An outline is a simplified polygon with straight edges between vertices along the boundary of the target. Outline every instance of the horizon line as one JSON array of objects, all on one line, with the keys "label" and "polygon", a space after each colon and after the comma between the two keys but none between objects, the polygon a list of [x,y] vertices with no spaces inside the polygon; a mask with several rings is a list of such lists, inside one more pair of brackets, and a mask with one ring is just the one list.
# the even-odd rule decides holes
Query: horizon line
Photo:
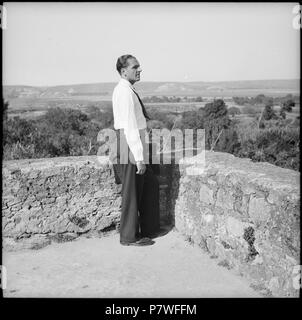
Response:
[{"label": "horizon line", "polygon": [[[237,82],[258,81],[288,81],[293,80],[300,81],[300,78],[280,78],[276,79],[255,79],[233,80],[207,80],[185,81],[162,81],[152,80],[140,81],[137,83],[191,83],[210,83],[231,82]],[[33,87],[44,88],[64,86],[73,86],[82,85],[103,84],[113,84],[117,83],[118,79],[117,81],[94,82],[74,83],[59,84],[51,85],[42,85],[20,84],[3,84],[2,87],[15,86]]]}]

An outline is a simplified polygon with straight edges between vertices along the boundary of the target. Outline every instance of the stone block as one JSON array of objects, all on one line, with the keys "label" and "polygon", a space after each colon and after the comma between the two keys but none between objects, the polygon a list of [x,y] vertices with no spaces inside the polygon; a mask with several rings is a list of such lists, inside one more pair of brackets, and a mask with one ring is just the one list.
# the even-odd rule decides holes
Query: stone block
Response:
[{"label": "stone block", "polygon": [[216,244],[214,239],[212,237],[208,237],[206,240],[206,244],[209,252],[213,255],[215,255],[216,248]]},{"label": "stone block", "polygon": [[247,226],[247,224],[232,217],[228,217],[226,221],[227,229],[229,235],[237,237],[242,237],[244,233],[244,230]]},{"label": "stone block", "polygon": [[241,187],[241,191],[242,189],[243,193],[249,195],[247,194],[252,194],[257,192],[257,191],[256,187],[251,183],[247,183],[249,184],[243,184]]},{"label": "stone block", "polygon": [[206,224],[210,224],[214,223],[214,215],[212,214],[205,214],[207,215],[203,215],[202,218],[206,223]]},{"label": "stone block", "polygon": [[216,206],[217,206],[224,209],[233,209],[234,198],[233,197],[230,193],[230,192],[225,190],[222,188],[220,188],[217,193],[217,195]]},{"label": "stone block", "polygon": [[268,286],[269,290],[271,291],[274,296],[278,296],[279,294],[280,285],[278,277],[274,277],[270,279]]},{"label": "stone block", "polygon": [[274,204],[278,203],[281,199],[282,198],[282,194],[281,194],[276,190],[270,190],[268,195],[267,200],[270,204]]},{"label": "stone block", "polygon": [[252,196],[249,203],[249,215],[253,222],[257,223],[266,222],[269,220],[271,213],[271,208],[270,204],[268,204],[264,198],[257,198],[259,197]]},{"label": "stone block", "polygon": [[201,201],[207,204],[211,204],[214,203],[213,192],[209,187],[203,184],[202,184],[199,191],[200,201]]}]

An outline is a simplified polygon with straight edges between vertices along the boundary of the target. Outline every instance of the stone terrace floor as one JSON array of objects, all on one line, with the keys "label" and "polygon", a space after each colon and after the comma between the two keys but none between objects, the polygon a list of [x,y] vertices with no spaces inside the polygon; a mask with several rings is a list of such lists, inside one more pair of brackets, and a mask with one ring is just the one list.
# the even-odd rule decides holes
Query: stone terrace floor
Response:
[{"label": "stone terrace floor", "polygon": [[248,281],[233,271],[218,265],[216,259],[212,259],[198,247],[185,241],[183,236],[174,230],[172,230],[166,234],[156,238],[154,245],[140,247],[119,245],[119,233],[113,233],[103,238],[87,238],[81,237],[71,242],[55,243],[38,250],[26,250],[11,252],[3,252],[3,264],[7,270],[7,288],[3,291],[4,297],[71,297],[128,298],[135,297],[140,298],[155,297],[186,297],[202,298],[209,297],[261,297],[260,293],[252,289]]}]

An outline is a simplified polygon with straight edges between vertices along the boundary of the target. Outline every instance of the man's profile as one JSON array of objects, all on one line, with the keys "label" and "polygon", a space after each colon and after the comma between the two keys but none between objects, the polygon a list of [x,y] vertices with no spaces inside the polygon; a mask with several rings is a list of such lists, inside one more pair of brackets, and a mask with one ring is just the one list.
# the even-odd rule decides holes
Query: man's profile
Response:
[{"label": "man's profile", "polygon": [[133,55],[124,55],[119,57],[116,64],[116,68],[121,78],[113,92],[112,99],[114,122],[114,129],[116,130],[118,143],[117,162],[113,165],[115,174],[122,184],[122,203],[120,225],[120,243],[123,245],[150,245],[155,243],[151,238],[159,231],[160,224],[159,221],[159,184],[156,177],[153,172],[151,165],[148,164],[145,153],[146,144],[144,143],[145,131],[147,127],[146,121],[150,119],[140,98],[133,85],[140,80],[140,74],[142,70],[138,61]]}]

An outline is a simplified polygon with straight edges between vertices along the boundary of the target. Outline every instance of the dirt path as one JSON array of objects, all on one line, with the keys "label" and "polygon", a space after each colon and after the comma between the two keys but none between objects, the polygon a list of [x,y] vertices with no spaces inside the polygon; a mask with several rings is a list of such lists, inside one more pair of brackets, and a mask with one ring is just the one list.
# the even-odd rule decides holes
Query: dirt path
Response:
[{"label": "dirt path", "polygon": [[185,241],[183,237],[176,231],[171,231],[164,236],[155,239],[155,245],[145,247],[123,246],[119,245],[119,237],[118,233],[102,238],[79,238],[72,242],[56,243],[39,250],[27,250],[3,253],[3,263],[7,269],[7,288],[4,292],[4,297],[128,297],[259,297],[259,294],[252,289],[247,281],[232,271],[217,265],[217,260],[212,259],[199,248]]}]

